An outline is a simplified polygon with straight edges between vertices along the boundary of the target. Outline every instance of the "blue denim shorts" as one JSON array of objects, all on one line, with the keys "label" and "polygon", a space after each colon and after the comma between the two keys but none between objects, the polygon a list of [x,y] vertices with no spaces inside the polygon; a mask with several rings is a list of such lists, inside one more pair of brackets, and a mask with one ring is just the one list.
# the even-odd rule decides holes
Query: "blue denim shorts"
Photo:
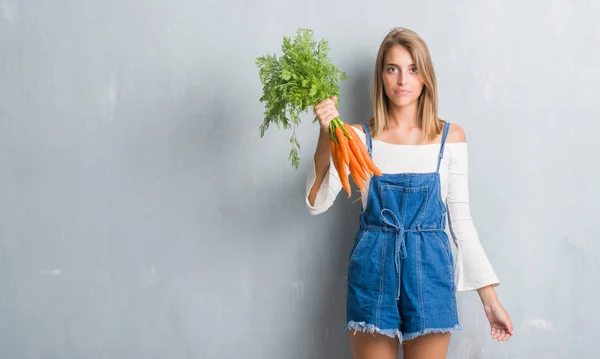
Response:
[{"label": "blue denim shorts", "polygon": [[449,239],[444,230],[412,228],[406,229],[403,234],[403,243],[399,244],[397,232],[384,226],[380,228],[362,228],[358,231],[349,259],[347,297],[347,314],[348,322],[345,329],[363,332],[378,333],[392,337],[397,337],[400,341],[412,339],[424,334],[446,332],[462,329],[458,319],[455,284],[453,279],[454,267]]}]

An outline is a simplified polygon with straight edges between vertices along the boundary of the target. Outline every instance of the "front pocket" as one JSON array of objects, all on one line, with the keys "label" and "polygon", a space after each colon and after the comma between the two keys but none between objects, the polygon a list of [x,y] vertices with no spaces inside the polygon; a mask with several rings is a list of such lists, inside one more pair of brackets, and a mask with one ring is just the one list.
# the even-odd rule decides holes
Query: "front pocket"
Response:
[{"label": "front pocket", "polygon": [[351,261],[355,259],[360,252],[361,248],[364,247],[365,240],[367,233],[368,235],[368,230],[364,230],[363,233],[359,232],[355,238],[355,241],[352,249],[350,253],[349,260]]},{"label": "front pocket", "polygon": [[380,192],[383,208],[390,210],[399,217],[400,225],[404,225],[407,228],[413,225],[422,223],[427,209],[428,195],[429,190],[427,186],[415,187],[409,187],[394,185],[381,185]]},{"label": "front pocket", "polygon": [[449,270],[452,279],[453,277],[453,268],[454,270],[453,257],[451,251],[448,245],[447,246],[448,241],[444,241],[438,234],[438,233],[434,231],[433,233],[440,246],[442,250]]}]

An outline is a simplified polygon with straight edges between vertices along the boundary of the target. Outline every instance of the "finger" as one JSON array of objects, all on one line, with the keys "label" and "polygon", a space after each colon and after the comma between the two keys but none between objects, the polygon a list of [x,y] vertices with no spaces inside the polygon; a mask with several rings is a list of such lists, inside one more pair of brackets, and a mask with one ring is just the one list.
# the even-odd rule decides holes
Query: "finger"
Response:
[{"label": "finger", "polygon": [[322,117],[325,119],[329,120],[339,116],[339,114],[336,108],[334,107],[330,108],[328,108],[323,110],[322,113]]},{"label": "finger", "polygon": [[323,100],[320,102],[314,107],[319,108],[320,108],[328,106],[335,106],[335,100],[332,99],[334,98],[329,98],[324,100]]},{"label": "finger", "polygon": [[496,328],[491,328],[491,333],[490,333],[493,339],[494,338],[496,337],[497,330]]},{"label": "finger", "polygon": [[332,119],[336,117],[339,117],[339,111],[338,113],[337,109],[333,108],[329,113],[329,115],[330,115]]},{"label": "finger", "polygon": [[504,336],[504,331],[503,329],[499,329],[497,335],[495,339],[500,342]]},{"label": "finger", "polygon": [[322,112],[322,113],[326,111],[331,111],[335,109],[335,107],[336,106],[327,104],[325,105],[320,106],[314,111],[317,113]]},{"label": "finger", "polygon": [[317,109],[316,114],[319,116],[323,118],[324,117],[328,114],[327,113],[331,111],[329,108],[322,108],[318,110]]},{"label": "finger", "polygon": [[335,116],[334,110],[330,109],[328,109],[324,111],[322,116],[324,120],[328,122],[332,120]]},{"label": "finger", "polygon": [[318,104],[314,106],[315,111],[316,111],[323,108],[328,105],[329,100],[325,100],[318,103]]},{"label": "finger", "polygon": [[498,337],[498,341],[504,341],[504,337],[505,338],[507,333],[505,329],[502,329]]}]

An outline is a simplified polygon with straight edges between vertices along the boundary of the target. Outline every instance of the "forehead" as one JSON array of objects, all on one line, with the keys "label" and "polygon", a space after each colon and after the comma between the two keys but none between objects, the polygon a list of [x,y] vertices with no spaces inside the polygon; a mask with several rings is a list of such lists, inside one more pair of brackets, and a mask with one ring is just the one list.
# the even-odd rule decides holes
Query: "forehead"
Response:
[{"label": "forehead", "polygon": [[401,66],[406,66],[414,64],[414,60],[411,54],[405,47],[399,45],[395,45],[389,49],[386,53],[384,57],[384,64],[395,64]]}]

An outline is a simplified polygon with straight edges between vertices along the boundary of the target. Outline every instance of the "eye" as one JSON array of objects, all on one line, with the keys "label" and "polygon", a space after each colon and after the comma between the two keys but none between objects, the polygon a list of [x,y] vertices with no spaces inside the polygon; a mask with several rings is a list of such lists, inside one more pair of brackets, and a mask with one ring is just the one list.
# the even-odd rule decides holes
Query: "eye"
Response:
[{"label": "eye", "polygon": [[390,73],[397,71],[396,70],[396,68],[392,66],[390,67],[389,67],[385,70]]},{"label": "eye", "polygon": [[416,67],[413,67],[409,70],[413,73],[418,73],[418,71]]}]

